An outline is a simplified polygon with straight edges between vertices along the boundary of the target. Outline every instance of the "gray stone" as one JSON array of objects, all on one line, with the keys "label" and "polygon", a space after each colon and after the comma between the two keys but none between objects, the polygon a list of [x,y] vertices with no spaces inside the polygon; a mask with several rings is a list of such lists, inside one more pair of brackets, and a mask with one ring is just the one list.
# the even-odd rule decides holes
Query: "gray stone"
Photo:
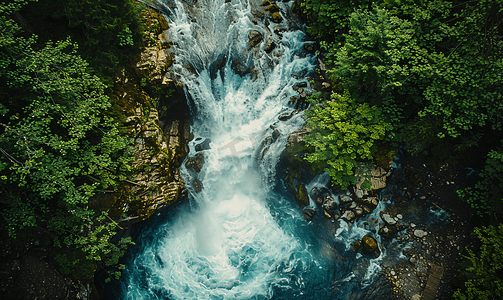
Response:
[{"label": "gray stone", "polygon": [[313,208],[309,207],[305,207],[303,210],[304,218],[305,220],[309,221],[313,220],[312,219],[316,213],[316,212]]},{"label": "gray stone", "polygon": [[346,195],[341,195],[340,197],[339,195],[339,199],[341,203],[341,204],[346,203],[348,203],[352,201],[352,198],[350,196]]},{"label": "gray stone", "polygon": [[403,215],[401,214],[397,214],[396,218],[397,217],[400,221],[401,220],[403,219]]},{"label": "gray stone", "polygon": [[383,221],[389,225],[395,225],[396,223],[396,221],[388,214],[383,214],[382,217]]},{"label": "gray stone", "polygon": [[414,235],[417,237],[421,238],[427,235],[427,232],[419,229],[415,229],[417,230],[414,230]]},{"label": "gray stone", "polygon": [[277,129],[274,129],[273,134],[272,132],[272,137],[273,141],[276,141],[281,134]]},{"label": "gray stone", "polygon": [[351,222],[355,217],[355,215],[353,211],[347,211],[340,217],[349,222]]},{"label": "gray stone", "polygon": [[211,140],[207,138],[202,142],[199,144],[195,146],[195,150],[198,151],[208,150],[212,148],[210,146]]}]

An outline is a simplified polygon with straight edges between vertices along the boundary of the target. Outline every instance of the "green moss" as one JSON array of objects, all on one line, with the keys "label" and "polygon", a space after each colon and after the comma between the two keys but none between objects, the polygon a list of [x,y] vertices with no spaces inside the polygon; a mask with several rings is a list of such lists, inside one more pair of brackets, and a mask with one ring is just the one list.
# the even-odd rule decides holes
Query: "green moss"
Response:
[{"label": "green moss", "polygon": [[279,12],[280,10],[277,4],[273,3],[274,4],[270,4],[267,9],[268,11],[272,13]]},{"label": "green moss", "polygon": [[279,13],[280,12],[275,12],[271,15],[273,16],[271,17],[273,22],[278,23],[280,23],[283,19]]}]

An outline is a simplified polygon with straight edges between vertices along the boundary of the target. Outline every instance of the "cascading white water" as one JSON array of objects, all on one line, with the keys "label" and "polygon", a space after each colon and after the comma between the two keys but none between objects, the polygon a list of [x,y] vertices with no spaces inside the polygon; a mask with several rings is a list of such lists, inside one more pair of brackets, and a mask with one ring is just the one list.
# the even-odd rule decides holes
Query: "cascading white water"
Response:
[{"label": "cascading white water", "polygon": [[[272,297],[275,289],[290,289],[294,286],[302,287],[302,278],[296,277],[294,273],[303,272],[313,259],[306,245],[293,234],[293,225],[302,215],[280,196],[274,194],[270,182],[274,176],[278,158],[284,148],[288,135],[304,124],[300,114],[285,122],[278,123],[278,114],[294,110],[287,105],[295,93],[291,86],[304,79],[295,79],[314,70],[314,57],[302,53],[304,34],[300,31],[287,31],[280,36],[274,33],[274,24],[265,25],[260,22],[254,23],[253,10],[258,9],[260,4],[246,1],[202,0],[192,4],[181,2],[172,3],[168,19],[170,26],[168,39],[172,42],[176,61],[171,71],[184,86],[192,102],[194,123],[192,129],[196,139],[190,145],[192,156],[196,144],[204,139],[211,138],[211,149],[204,151],[205,164],[200,173],[182,170],[186,182],[190,183],[197,177],[204,187],[199,194],[189,185],[190,200],[196,208],[186,212],[168,225],[159,228],[155,243],[134,259],[152,274],[145,280],[131,275],[126,294],[126,299],[151,299],[163,295],[172,299],[251,299],[258,296],[268,299]],[[250,48],[248,35],[251,30],[259,31],[266,41],[272,37],[278,46],[268,55],[260,46]],[[282,134],[268,147],[264,156],[258,159],[260,141],[273,133],[270,124]],[[281,213],[272,213],[267,204],[275,200],[276,210],[281,208]],[[281,227],[277,214],[281,214]]]},{"label": "cascading white water", "polygon": [[[291,21],[286,20],[279,24],[271,23],[255,12],[260,10],[261,0],[200,0],[192,3],[178,1],[164,4],[169,12],[167,19],[170,25],[169,36],[176,62],[169,72],[183,84],[192,109],[194,139],[190,144],[190,157],[196,153],[195,146],[209,138],[211,149],[204,150],[205,164],[199,174],[182,166],[182,173],[189,190],[189,201],[171,212],[168,217],[140,235],[141,246],[137,247],[128,262],[119,297],[125,299],[344,299],[356,295],[379,269],[378,259],[362,258],[350,250],[349,244],[373,230],[360,224],[351,228],[341,222],[339,228],[329,221],[306,222],[291,195],[277,185],[276,165],[285,147],[288,136],[303,125],[302,113],[295,114],[286,121],[278,121],[278,114],[294,111],[289,99],[298,93],[291,87],[300,82],[307,82],[305,75],[314,71],[316,59],[303,51],[305,34],[300,30],[294,30]],[[250,47],[248,35],[253,29],[263,35],[263,42],[255,47]],[[264,51],[265,43],[272,38],[277,46],[270,54]],[[309,188],[326,184],[329,179],[322,176],[310,183]],[[202,186],[200,193],[191,184],[197,178]],[[284,12],[292,3],[278,2]]]}]

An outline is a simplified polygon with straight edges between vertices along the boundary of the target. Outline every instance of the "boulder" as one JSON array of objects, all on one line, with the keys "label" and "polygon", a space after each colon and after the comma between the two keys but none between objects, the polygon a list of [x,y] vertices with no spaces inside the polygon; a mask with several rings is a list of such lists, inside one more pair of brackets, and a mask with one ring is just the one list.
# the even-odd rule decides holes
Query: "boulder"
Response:
[{"label": "boulder", "polygon": [[273,134],[272,132],[272,137],[273,141],[276,141],[281,134],[279,131],[280,130],[274,129]]},{"label": "boulder", "polygon": [[264,50],[266,53],[270,53],[271,52],[275,49],[276,45],[273,39],[268,39],[268,41],[266,43]]},{"label": "boulder", "polygon": [[249,41],[250,47],[254,47],[261,43],[263,39],[263,35],[259,32],[255,30],[251,30],[248,34]]},{"label": "boulder", "polygon": [[415,229],[417,230],[414,230],[414,235],[419,238],[421,238],[427,235],[428,233],[425,231],[419,229]]},{"label": "boulder", "polygon": [[288,120],[294,115],[294,111],[289,112],[291,113],[283,113],[278,116],[278,119],[282,121],[284,121]]},{"label": "boulder", "polygon": [[309,198],[307,190],[304,185],[305,184],[298,184],[297,186],[297,190],[296,199],[302,209],[303,208],[309,205]]},{"label": "boulder", "polygon": [[279,12],[274,12],[271,17],[271,21],[275,23],[281,23],[283,19],[280,14]]},{"label": "boulder", "polygon": [[319,187],[321,188],[315,187],[311,189],[310,194],[311,199],[317,203],[318,205],[322,205],[324,201],[324,194],[325,196],[328,192],[328,189],[324,187]]},{"label": "boulder", "polygon": [[388,214],[382,214],[382,216],[381,217],[384,222],[389,225],[394,225],[396,224],[396,220],[393,218]]},{"label": "boulder", "polygon": [[355,217],[355,215],[353,211],[347,210],[349,211],[345,211],[343,215],[340,217],[343,219],[347,221],[347,222],[351,222]]},{"label": "boulder", "polygon": [[200,193],[202,191],[203,187],[202,182],[197,178],[193,181],[192,185],[197,193]]},{"label": "boulder", "polygon": [[341,205],[346,204],[352,202],[352,198],[350,196],[346,195],[342,195],[340,196],[339,197],[339,198]]},{"label": "boulder", "polygon": [[266,10],[270,12],[271,13],[279,12],[280,10],[280,9],[277,4],[273,3],[269,5]]},{"label": "boulder", "polygon": [[316,213],[316,211],[311,207],[304,207],[303,212],[304,219],[310,222]]},{"label": "boulder", "polygon": [[185,162],[185,167],[188,169],[192,168],[193,169],[197,172],[200,172],[205,162],[204,155],[203,153],[198,153],[193,157],[189,157],[186,163]]},{"label": "boulder", "polygon": [[211,141],[208,137],[207,139],[206,139],[202,142],[196,145],[195,148],[196,151],[200,151],[207,150],[211,149],[210,145]]},{"label": "boulder", "polygon": [[364,249],[367,253],[374,253],[378,247],[377,241],[372,237],[369,235],[367,235],[363,237],[361,243]]},{"label": "boulder", "polygon": [[328,212],[330,213],[337,209],[337,203],[335,199],[329,194],[328,193],[325,197],[323,204],[323,209]]},{"label": "boulder", "polygon": [[358,252],[361,247],[361,242],[357,241],[351,244],[351,245],[354,252]]}]

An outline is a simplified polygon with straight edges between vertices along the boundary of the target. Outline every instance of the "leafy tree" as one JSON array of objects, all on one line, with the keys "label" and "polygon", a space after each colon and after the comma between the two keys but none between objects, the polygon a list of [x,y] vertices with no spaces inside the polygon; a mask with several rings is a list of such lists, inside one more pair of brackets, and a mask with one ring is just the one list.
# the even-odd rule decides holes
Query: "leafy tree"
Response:
[{"label": "leafy tree", "polygon": [[[314,152],[306,154],[305,159],[311,163],[327,162],[328,166],[326,170],[330,175],[334,184],[338,184],[344,189],[356,182],[355,169],[358,160],[371,159],[375,149],[374,141],[384,138],[386,130],[389,126],[382,118],[382,114],[379,108],[366,104],[358,104],[351,98],[350,93],[346,92],[342,95],[333,92],[329,100],[320,105],[314,105],[311,110],[306,111],[307,126],[311,128],[311,132],[304,139],[307,145],[314,148]],[[313,104],[320,101],[320,92],[310,97],[309,101]]]},{"label": "leafy tree", "polygon": [[503,283],[498,273],[503,267],[503,223],[496,227],[492,226],[479,228],[475,228],[474,231],[482,244],[476,253],[468,248],[468,256],[463,256],[470,262],[470,266],[461,271],[468,279],[465,283],[465,290],[458,289],[454,294],[454,299],[469,300],[499,299],[503,298]]},{"label": "leafy tree", "polygon": [[[104,92],[105,87],[98,77],[88,74],[88,63],[75,53],[78,46],[67,40],[54,43],[50,42],[40,49],[35,49],[36,37],[24,37],[18,25],[9,18],[14,10],[19,10],[25,1],[0,5],[0,27],[3,33],[0,37],[0,93],[5,102],[0,107],[0,192],[2,196],[1,214],[6,221],[11,236],[15,237],[18,230],[28,226],[51,234],[56,245],[79,249],[85,253],[86,259],[94,261],[116,257],[115,253],[120,253],[122,248],[109,242],[110,236],[114,234],[115,223],[104,212],[92,210],[89,206],[90,198],[103,190],[117,188],[130,169],[131,141],[127,138],[119,135],[116,123],[103,113],[111,104]],[[130,243],[125,239],[122,244]]]},{"label": "leafy tree", "polygon": [[458,190],[458,194],[462,197],[466,199],[469,204],[476,210],[479,216],[490,215],[503,212],[503,150],[501,149],[497,151],[492,150],[488,155],[484,169],[480,174],[481,180],[476,184],[474,188],[469,187],[462,190]]},{"label": "leafy tree", "polygon": [[[458,145],[472,146],[478,141],[468,132],[489,126],[493,130],[502,130],[501,117],[503,110],[501,51],[503,42],[497,28],[503,18],[501,1],[486,1],[484,5],[464,3],[462,8],[448,1],[415,2],[405,1],[403,5],[388,9],[375,6],[370,10],[358,10],[350,15],[350,27],[344,46],[331,48],[328,53],[328,64],[334,68],[327,71],[333,80],[349,90],[355,100],[379,106],[394,128],[387,138],[395,139],[403,128],[405,134],[428,143],[437,143],[447,137],[451,140],[457,139]],[[417,132],[427,132],[426,136],[437,136],[437,138],[422,139]],[[432,119],[435,126],[430,126]]]}]

